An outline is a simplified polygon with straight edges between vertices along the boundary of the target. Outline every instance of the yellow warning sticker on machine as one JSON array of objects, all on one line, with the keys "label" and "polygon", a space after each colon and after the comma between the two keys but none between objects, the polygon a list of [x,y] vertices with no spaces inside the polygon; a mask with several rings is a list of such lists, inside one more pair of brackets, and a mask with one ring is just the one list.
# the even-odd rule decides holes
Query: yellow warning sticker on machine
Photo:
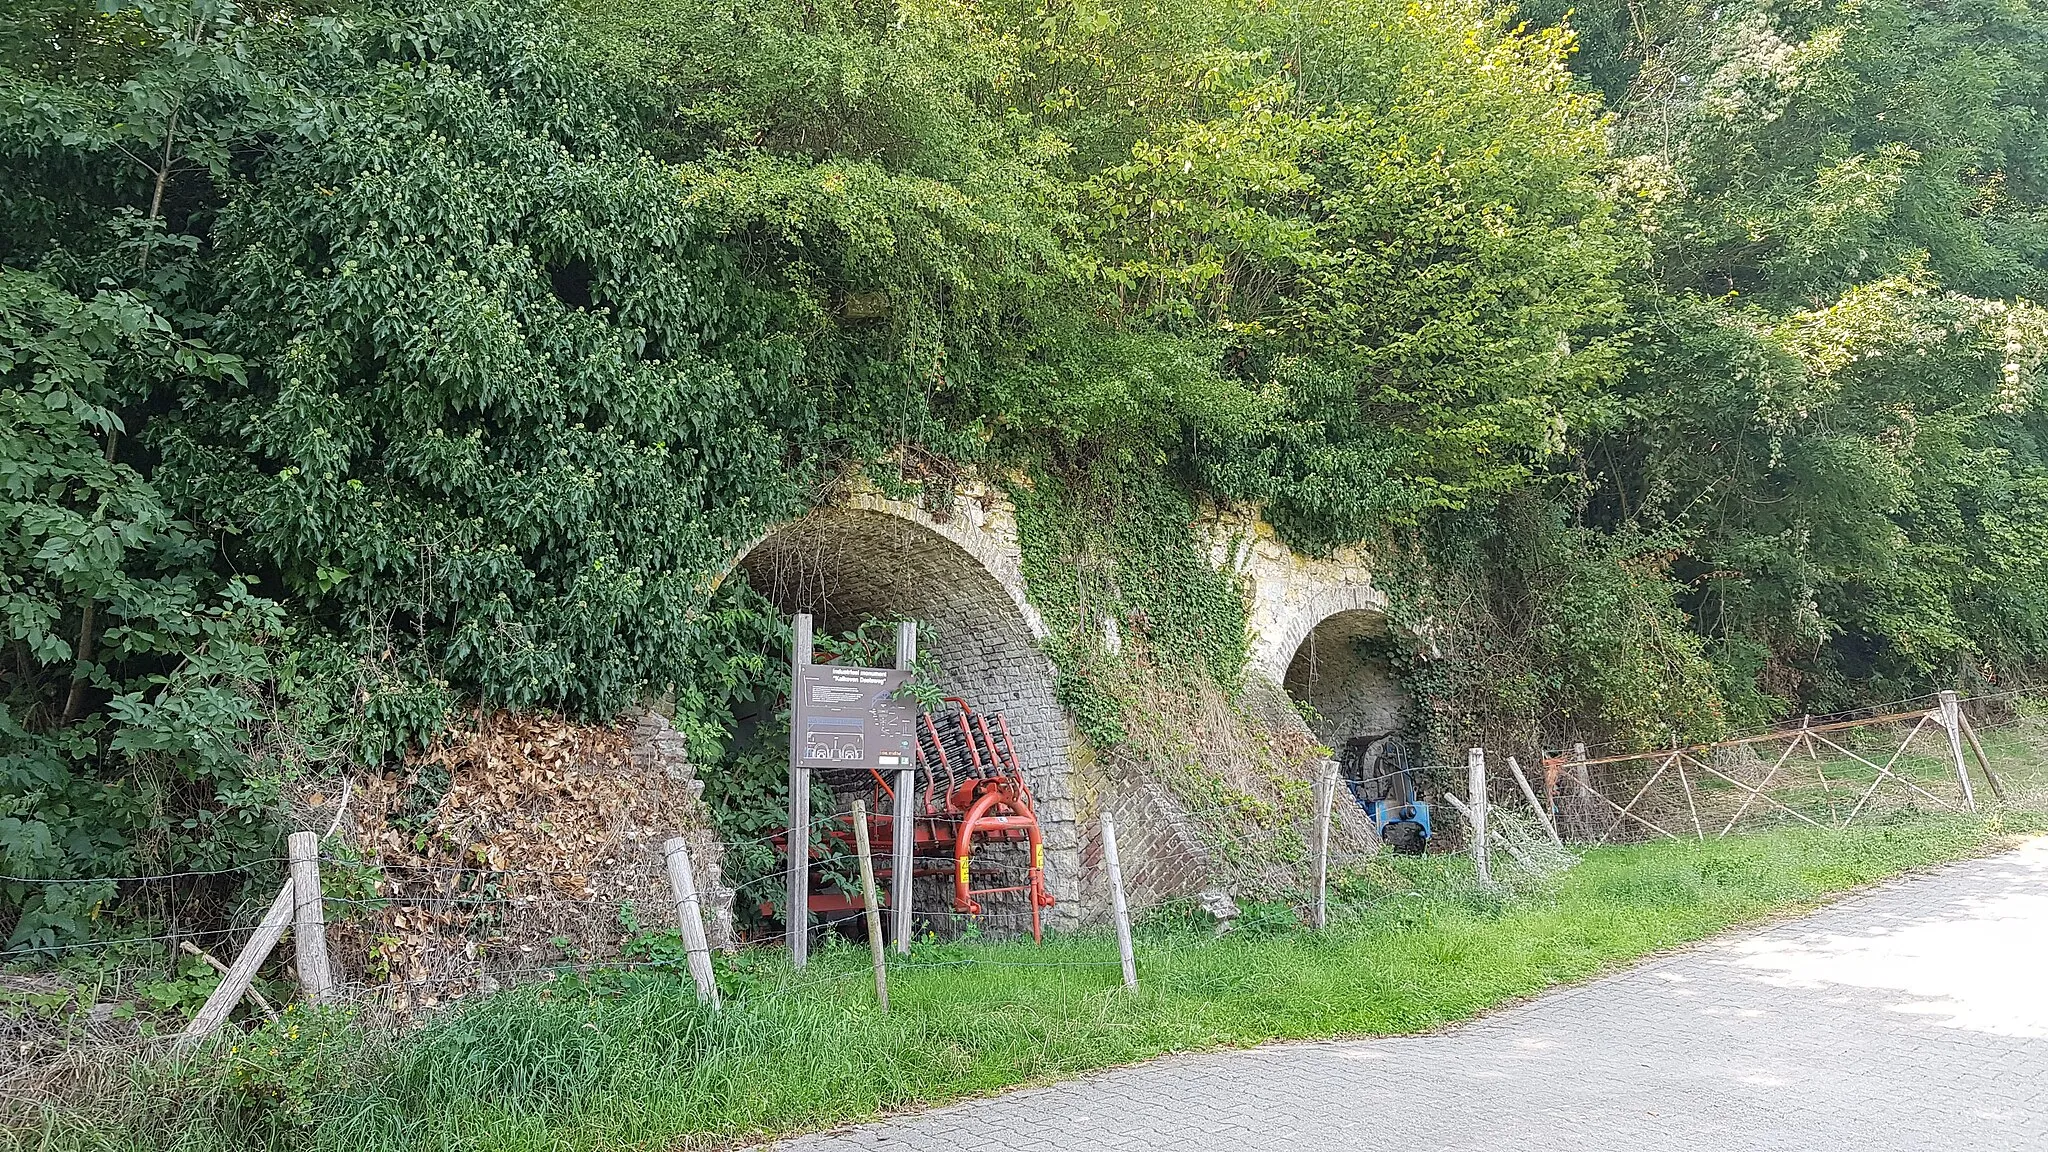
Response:
[{"label": "yellow warning sticker on machine", "polygon": [[1042,869],[1043,865],[1043,844],[1040,842],[1033,845],[1033,867]]},{"label": "yellow warning sticker on machine", "polygon": [[970,862],[968,857],[960,857],[958,860],[958,879],[961,884],[966,884],[969,879]]}]

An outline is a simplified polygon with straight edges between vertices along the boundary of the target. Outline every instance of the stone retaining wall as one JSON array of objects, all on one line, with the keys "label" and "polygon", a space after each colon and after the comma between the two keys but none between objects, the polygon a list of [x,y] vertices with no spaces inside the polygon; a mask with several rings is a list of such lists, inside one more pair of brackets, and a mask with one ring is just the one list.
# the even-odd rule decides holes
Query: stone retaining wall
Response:
[{"label": "stone retaining wall", "polygon": [[[1104,806],[1116,813],[1133,900],[1142,905],[1192,894],[1210,883],[1210,865],[1184,813],[1165,790],[1131,772],[1075,762],[1083,744],[1055,696],[1055,671],[1042,646],[1049,630],[1025,587],[1015,508],[998,488],[970,480],[937,510],[856,483],[825,507],[765,534],[738,559],[736,571],[785,611],[810,611],[826,631],[848,629],[865,617],[921,620],[921,646],[939,668],[942,687],[986,709],[1005,712],[1039,808],[1047,846],[1047,879],[1060,903],[1053,924],[1099,921],[1106,913],[1095,814]],[[1295,553],[1252,513],[1222,510],[1195,526],[1217,568],[1237,578],[1247,598],[1251,680],[1275,701],[1285,701],[1277,686],[1313,705],[1315,739],[1335,746],[1353,732],[1397,727],[1406,703],[1390,674],[1358,652],[1357,639],[1386,629],[1387,596],[1374,586],[1367,557],[1353,549],[1318,558]],[[1292,727],[1300,722],[1283,703],[1278,723]],[[1264,697],[1255,715],[1278,712]]]}]

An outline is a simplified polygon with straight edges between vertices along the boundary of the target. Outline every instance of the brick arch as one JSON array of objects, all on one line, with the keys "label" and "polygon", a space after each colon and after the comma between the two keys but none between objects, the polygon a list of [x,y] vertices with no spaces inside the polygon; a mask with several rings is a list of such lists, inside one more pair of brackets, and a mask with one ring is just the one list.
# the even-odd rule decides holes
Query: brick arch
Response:
[{"label": "brick arch", "polygon": [[1286,611],[1273,613],[1276,618],[1259,636],[1252,652],[1252,663],[1276,682],[1283,683],[1299,652],[1317,632],[1336,617],[1346,618],[1338,627],[1353,637],[1386,633],[1387,596],[1367,582],[1341,582],[1316,587],[1297,603],[1289,604]]},{"label": "brick arch", "polygon": [[984,710],[1005,712],[1045,830],[1048,880],[1066,915],[1073,911],[1079,860],[1072,788],[1072,735],[1055,693],[1055,668],[1038,644],[1048,633],[1042,618],[1025,598],[1014,532],[992,523],[987,507],[970,500],[942,521],[915,504],[860,492],[841,504],[825,507],[771,530],[739,556],[734,571],[786,612],[811,611],[821,630],[845,631],[866,618],[920,620],[920,649],[937,668],[940,687]]},{"label": "brick arch", "polygon": [[1339,608],[1306,625],[1279,681],[1291,697],[1310,706],[1309,726],[1320,743],[1335,749],[1354,736],[1383,734],[1401,728],[1407,716],[1407,694],[1384,660],[1365,653],[1362,641],[1388,635],[1388,622],[1381,606]]}]

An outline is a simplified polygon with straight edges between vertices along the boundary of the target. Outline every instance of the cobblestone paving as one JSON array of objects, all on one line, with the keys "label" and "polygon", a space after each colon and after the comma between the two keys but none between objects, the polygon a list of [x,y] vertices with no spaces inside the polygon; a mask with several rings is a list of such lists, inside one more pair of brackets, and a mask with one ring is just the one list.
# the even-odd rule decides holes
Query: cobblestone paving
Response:
[{"label": "cobblestone paving", "polygon": [[1084,1079],[784,1143],[787,1152],[968,1149],[1019,1152],[1112,1149],[1239,1150],[1692,1150],[2048,1149],[2048,839],[2007,854],[1892,883],[1791,923],[1717,941],[1439,1033],[1417,1037],[1277,1045],[1255,1050],[1168,1058]]}]

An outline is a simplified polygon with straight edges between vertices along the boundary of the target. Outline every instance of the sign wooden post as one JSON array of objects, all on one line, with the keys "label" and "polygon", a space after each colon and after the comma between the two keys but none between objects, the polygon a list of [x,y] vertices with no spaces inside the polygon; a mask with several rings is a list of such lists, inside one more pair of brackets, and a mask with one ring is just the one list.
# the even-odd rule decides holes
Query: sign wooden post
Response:
[{"label": "sign wooden post", "polygon": [[[893,937],[897,953],[907,955],[910,948],[912,928],[915,813],[914,798],[916,779],[914,765],[906,765],[896,771],[893,801],[891,894],[890,903]],[[898,624],[896,663],[897,669],[909,671],[917,661],[917,625],[913,620]]]},{"label": "sign wooden post", "polygon": [[[802,968],[808,961],[808,875],[812,834],[810,791],[812,772],[821,768],[841,779],[875,779],[888,791],[891,776],[900,784],[917,759],[918,705],[903,690],[913,675],[907,667],[915,653],[915,631],[898,628],[896,670],[835,661],[813,664],[814,624],[809,613],[794,616],[791,667],[790,786],[788,912],[793,967]],[[914,787],[900,790],[897,808],[902,811]],[[912,822],[903,819],[897,826],[908,832]]]},{"label": "sign wooden post", "polygon": [[[793,734],[789,786],[788,864],[785,921],[790,943],[792,966],[798,970],[806,966],[808,957],[808,877],[810,838],[809,768],[802,763],[798,735]],[[793,620],[791,688],[793,716],[801,686],[801,667],[811,663],[813,644],[813,623],[810,613],[797,613]]]}]

